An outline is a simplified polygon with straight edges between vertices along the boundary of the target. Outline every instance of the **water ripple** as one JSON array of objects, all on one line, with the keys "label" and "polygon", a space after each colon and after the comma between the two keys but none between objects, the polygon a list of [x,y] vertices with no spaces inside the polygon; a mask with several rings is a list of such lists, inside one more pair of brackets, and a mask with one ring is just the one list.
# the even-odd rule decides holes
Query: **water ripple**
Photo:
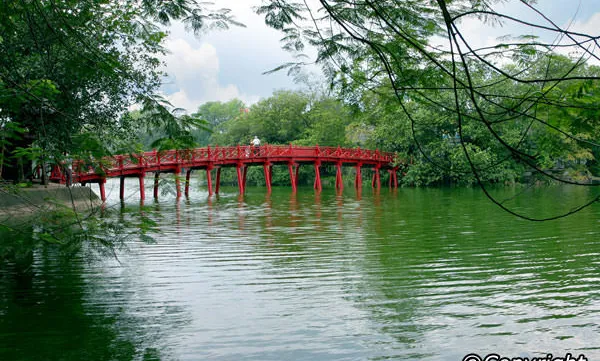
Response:
[{"label": "water ripple", "polygon": [[[128,252],[119,255],[120,264],[113,260],[90,262],[77,259],[66,265],[50,254],[36,254],[30,283],[24,288],[9,277],[0,277],[0,287],[13,293],[1,297],[0,359],[26,360],[31,355],[23,340],[38,342],[41,356],[53,355],[48,349],[64,346],[63,338],[89,339],[62,359],[82,359],[92,347],[107,349],[113,360],[137,354],[137,359],[194,360],[387,360],[392,359],[459,360],[469,352],[497,352],[510,356],[533,356],[548,353],[584,352],[589,359],[600,357],[596,336],[600,333],[600,277],[598,273],[600,242],[597,237],[597,209],[567,220],[543,224],[521,223],[494,208],[476,191],[412,190],[363,194],[360,200],[351,190],[341,196],[325,191],[319,196],[305,188],[294,196],[286,189],[277,189],[267,197],[261,188],[251,188],[243,200],[225,187],[221,196],[210,199],[196,189],[189,201],[177,203],[172,199],[161,200],[148,214],[161,225],[156,244],[133,243]],[[50,325],[61,325],[54,337]],[[14,353],[5,345],[16,344]]]}]

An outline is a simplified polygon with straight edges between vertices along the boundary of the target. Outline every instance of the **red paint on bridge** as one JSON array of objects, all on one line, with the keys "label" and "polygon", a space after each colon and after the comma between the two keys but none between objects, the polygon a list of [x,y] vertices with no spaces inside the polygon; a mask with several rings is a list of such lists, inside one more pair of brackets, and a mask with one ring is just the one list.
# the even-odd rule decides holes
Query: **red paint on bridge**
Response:
[{"label": "red paint on bridge", "polygon": [[[267,191],[271,191],[272,166],[278,164],[287,165],[292,189],[296,193],[299,167],[303,164],[313,164],[315,171],[314,188],[319,191],[322,189],[320,174],[320,167],[324,164],[332,164],[336,166],[336,189],[343,190],[342,166],[352,166],[356,167],[355,187],[362,188],[361,166],[371,166],[373,170],[372,187],[380,187],[380,170],[386,170],[390,173],[389,186],[398,187],[397,172],[400,166],[405,165],[395,154],[358,148],[285,146],[265,145],[259,147],[247,146],[219,147],[207,147],[188,150],[172,150],[161,152],[153,151],[135,155],[119,155],[103,158],[100,162],[77,160],[73,162],[72,183],[99,183],[102,201],[106,200],[104,185],[107,178],[120,177],[120,198],[124,199],[124,177],[139,177],[140,199],[145,199],[144,180],[146,173],[155,173],[154,182],[154,197],[158,198],[158,182],[160,173],[174,173],[178,175],[185,169],[185,196],[189,194],[189,183],[191,171],[198,169],[206,170],[208,194],[213,194],[212,170],[216,169],[215,193],[219,193],[220,181],[220,172],[222,167],[236,167],[239,192],[244,194],[248,166],[263,166]],[[54,167],[50,180],[65,183],[67,179],[64,170],[59,167]],[[177,197],[181,196],[179,177],[176,177]]]}]

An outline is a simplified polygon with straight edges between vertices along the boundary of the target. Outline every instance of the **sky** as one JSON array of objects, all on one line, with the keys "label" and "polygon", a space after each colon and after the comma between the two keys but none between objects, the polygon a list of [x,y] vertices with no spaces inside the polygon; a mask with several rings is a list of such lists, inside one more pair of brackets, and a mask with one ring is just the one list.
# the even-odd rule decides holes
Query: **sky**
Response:
[{"label": "sky", "polygon": [[198,37],[186,32],[182,25],[176,24],[171,30],[166,46],[170,53],[166,58],[166,71],[169,75],[162,89],[172,104],[193,112],[203,103],[209,101],[227,101],[237,97],[249,105],[270,96],[274,90],[299,88],[285,72],[267,75],[263,73],[293,59],[292,55],[281,49],[279,32],[266,26],[263,18],[253,12],[252,6],[260,5],[261,0],[218,0],[213,1],[218,8],[230,8],[237,21],[243,23],[246,27],[232,27],[228,30],[211,31]]},{"label": "sky", "polygon": [[[267,75],[263,73],[289,61],[293,61],[292,55],[281,49],[281,32],[265,26],[263,17],[255,14],[251,8],[260,4],[262,0],[212,0],[217,8],[230,8],[236,19],[247,27],[232,27],[228,30],[220,31],[212,31],[196,36],[186,31],[181,24],[175,24],[171,27],[169,36],[165,45],[169,52],[165,59],[166,65],[165,72],[169,74],[161,90],[167,99],[175,106],[193,112],[202,104],[209,101],[220,101],[224,102],[237,98],[250,105],[270,96],[274,90],[301,88],[284,71]],[[567,26],[571,29],[594,35],[600,35],[600,0],[538,0],[536,5],[542,12],[559,25]],[[531,30],[522,28],[512,23],[506,23],[501,27],[485,25],[474,19],[461,22],[461,30],[468,35],[469,41],[476,46],[492,45],[500,35],[517,35],[523,32],[530,34]],[[500,6],[500,11],[529,21],[542,22],[538,15],[527,9],[516,0],[510,0]],[[537,34],[554,41],[552,34]]]}]

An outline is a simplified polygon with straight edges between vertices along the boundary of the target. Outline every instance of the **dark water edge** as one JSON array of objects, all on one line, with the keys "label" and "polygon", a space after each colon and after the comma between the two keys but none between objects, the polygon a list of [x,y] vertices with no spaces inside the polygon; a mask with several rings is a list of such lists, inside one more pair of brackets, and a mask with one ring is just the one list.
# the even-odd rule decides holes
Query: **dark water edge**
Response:
[{"label": "dark water edge", "polygon": [[[509,356],[584,354],[590,359],[600,358],[600,238],[598,234],[600,208],[597,204],[567,219],[541,223],[519,220],[494,206],[476,189],[383,189],[377,193],[366,187],[359,196],[350,188],[340,195],[326,188],[321,195],[306,187],[294,195],[286,188],[276,188],[269,197],[262,188],[249,188],[246,196],[240,199],[235,188],[223,188],[221,196],[209,198],[199,185],[188,200],[176,201],[167,194],[157,203],[147,201],[145,211],[158,222],[161,233],[155,235],[156,243],[130,242],[129,251],[119,253],[119,259],[65,258],[49,246],[33,253],[31,266],[12,265],[0,270],[0,360],[376,360],[391,359],[460,360],[468,353],[498,353]],[[518,211],[544,216],[570,209],[595,194],[589,189],[558,187],[531,189],[512,200],[523,188],[493,189],[494,194]],[[132,191],[125,206],[134,210],[140,203]],[[110,207],[119,207],[116,191],[110,195]]]}]

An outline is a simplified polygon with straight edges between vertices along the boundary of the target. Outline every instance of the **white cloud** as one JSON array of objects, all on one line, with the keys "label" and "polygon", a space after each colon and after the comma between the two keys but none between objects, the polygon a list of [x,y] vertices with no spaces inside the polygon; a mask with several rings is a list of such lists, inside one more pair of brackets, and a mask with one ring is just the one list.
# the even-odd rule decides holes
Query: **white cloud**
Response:
[{"label": "white cloud", "polygon": [[[574,41],[584,41],[589,39],[579,36],[575,36],[573,40],[565,36],[561,39],[560,44],[573,46],[566,48],[557,48],[556,51],[562,54],[576,57],[581,56],[587,57],[590,56],[586,52],[594,53],[596,57],[600,57],[599,47],[593,42],[587,42],[585,46],[586,50],[585,50],[578,46],[574,45]],[[600,35],[600,31],[597,26],[600,22],[600,12],[596,12],[585,21],[571,21],[562,27],[573,32],[585,34],[596,37]],[[600,61],[594,57],[590,57],[588,62],[596,65],[600,65]]]},{"label": "white cloud", "polygon": [[600,20],[600,11],[592,15],[585,21],[576,21],[574,22],[571,30],[592,35],[598,35],[600,32],[598,27],[598,23]]},{"label": "white cloud", "polygon": [[249,105],[256,102],[261,98],[270,96],[275,89],[300,88],[283,72],[267,75],[264,72],[292,60],[292,56],[281,49],[279,40],[282,35],[279,31],[268,28],[264,23],[264,18],[254,13],[252,7],[262,4],[260,0],[219,0],[218,7],[230,8],[236,19],[247,27],[232,26],[228,31],[210,31],[199,38],[186,31],[181,23],[175,23],[169,29],[170,35],[165,45],[170,52],[164,59],[166,66],[165,71],[168,75],[162,88],[163,94],[174,105],[194,112],[200,104],[209,101],[227,101],[237,97]]},{"label": "white cloud", "polygon": [[191,75],[196,75],[202,77],[210,78],[219,72],[219,62],[216,49],[210,44],[202,43],[199,48],[195,49],[184,39],[178,38],[176,39],[169,39],[165,47],[171,52],[167,57],[167,70],[176,77],[184,79]]},{"label": "white cloud", "polygon": [[165,82],[165,88],[175,90],[171,92],[165,91],[165,97],[176,107],[185,109],[189,112],[193,112],[203,103],[209,101],[227,101],[237,97],[247,103],[257,102],[260,96],[243,94],[235,84],[220,84],[219,80],[220,68],[220,63],[216,48],[210,43],[202,42],[195,49],[186,39],[180,38],[167,40],[166,47],[170,53],[166,56],[165,61],[167,65],[165,70],[169,76]]}]

